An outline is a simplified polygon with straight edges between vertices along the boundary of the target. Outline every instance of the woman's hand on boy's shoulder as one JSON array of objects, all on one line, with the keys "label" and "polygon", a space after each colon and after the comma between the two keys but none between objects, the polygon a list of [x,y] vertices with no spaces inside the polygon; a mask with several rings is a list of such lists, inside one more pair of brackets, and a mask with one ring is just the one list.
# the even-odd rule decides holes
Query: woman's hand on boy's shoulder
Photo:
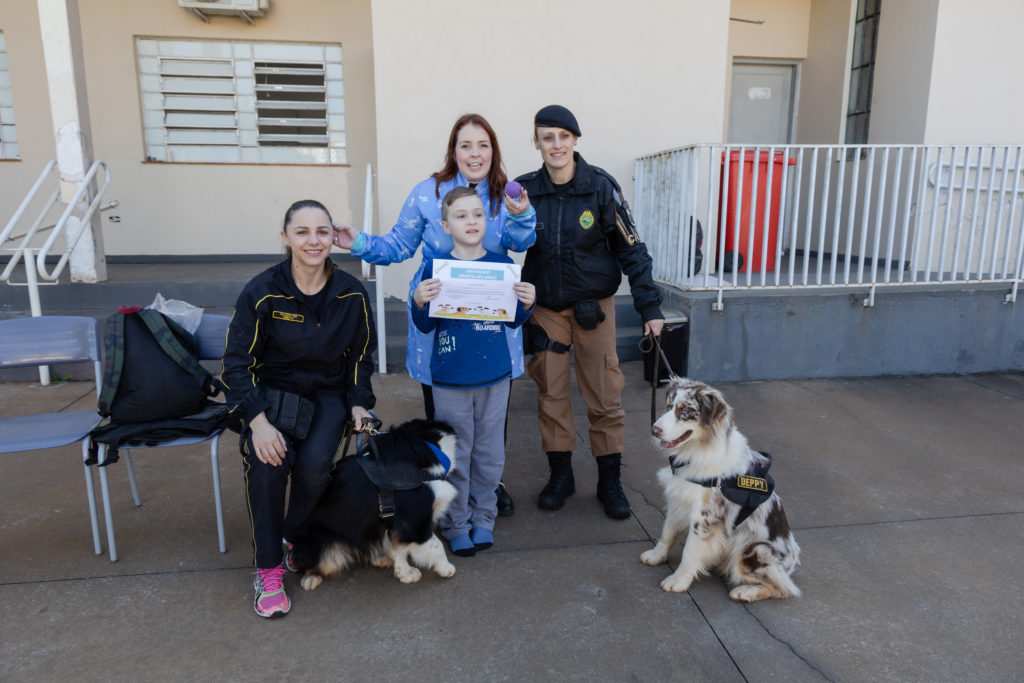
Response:
[{"label": "woman's hand on boy's shoulder", "polygon": [[345,225],[333,225],[333,244],[338,247],[344,249],[350,249],[353,247],[355,240],[358,235],[359,231],[353,227]]}]

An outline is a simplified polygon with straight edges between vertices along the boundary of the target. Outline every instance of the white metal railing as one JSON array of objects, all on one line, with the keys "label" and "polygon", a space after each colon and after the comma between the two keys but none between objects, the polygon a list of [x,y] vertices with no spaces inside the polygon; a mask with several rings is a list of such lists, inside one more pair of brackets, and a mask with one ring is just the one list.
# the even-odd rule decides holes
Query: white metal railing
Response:
[{"label": "white metal railing", "polygon": [[[1007,302],[1015,302],[1024,264],[1024,213],[1022,209],[1024,145],[734,145],[699,144],[640,157],[635,164],[636,217],[654,261],[655,279],[684,290],[718,291],[715,309],[720,311],[724,291],[744,289],[797,288],[844,288],[868,290],[865,306],[873,305],[876,287],[896,285],[950,285],[1008,283]],[[699,250],[705,257],[698,272]],[[692,228],[700,224],[702,235]]]},{"label": "white metal railing", "polygon": [[[105,161],[95,161],[78,185],[76,192],[57,221],[50,225],[43,225],[45,218],[60,199],[60,188],[56,188],[44,202],[35,220],[25,233],[11,235],[56,166],[56,160],[50,160],[0,235],[0,244],[13,253],[6,266],[0,275],[0,282],[16,285],[31,285],[31,281],[41,278],[48,283],[56,283],[79,240],[89,227],[92,216],[98,208],[104,192],[110,183],[110,173]],[[78,205],[87,195],[91,195],[86,210],[75,222],[75,233],[68,234],[69,219]],[[46,259],[59,238],[63,238],[64,245],[59,259],[52,269],[46,270]],[[18,263],[23,260],[26,267],[26,283],[11,282],[11,277]],[[104,171],[104,177],[96,192],[91,192],[91,185],[101,167]],[[48,231],[50,234],[41,246],[32,246],[36,236]],[[6,247],[7,243],[20,239],[16,247]],[[39,316],[38,312],[33,308],[33,316]]]},{"label": "white metal railing", "polygon": [[[361,271],[363,279],[375,281],[375,294],[378,366],[378,373],[382,375],[386,374],[387,366],[386,339],[386,321],[384,295],[384,270],[379,266],[371,264],[364,260],[361,265]],[[364,198],[363,231],[369,234],[373,234],[374,187],[374,178],[372,164],[368,163],[366,167],[365,189]]]},{"label": "white metal railing", "polygon": [[[56,284],[74,249],[89,227],[93,214],[99,209],[103,194],[110,183],[110,173],[105,161],[95,161],[78,185],[76,192],[56,222],[44,226],[45,220],[61,197],[59,184],[44,201],[35,219],[26,232],[14,235],[14,231],[56,168],[56,160],[51,160],[46,165],[34,184],[0,234],[0,247],[12,253],[0,276],[0,282],[28,287],[31,314],[34,318],[42,315],[38,286]],[[47,270],[46,261],[59,239],[63,239],[63,249],[60,257],[52,269]],[[73,222],[76,230],[70,235],[68,228],[72,214],[83,198],[88,198],[88,204],[84,213]],[[11,279],[19,262],[25,263],[25,282],[16,282]],[[101,167],[105,176],[94,194],[90,188]],[[49,384],[49,372],[47,366],[40,366],[40,382],[44,385]],[[49,234],[41,246],[35,246],[38,237],[49,231]],[[18,243],[13,248],[6,245],[14,242]]]}]

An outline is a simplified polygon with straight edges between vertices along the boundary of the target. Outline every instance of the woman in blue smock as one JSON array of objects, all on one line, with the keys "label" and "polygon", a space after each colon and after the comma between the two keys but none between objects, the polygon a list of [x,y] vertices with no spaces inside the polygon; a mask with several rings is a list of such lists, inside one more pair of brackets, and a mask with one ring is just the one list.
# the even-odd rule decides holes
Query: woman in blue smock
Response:
[{"label": "woman in blue smock", "polygon": [[[388,234],[379,236],[371,235],[348,226],[335,226],[334,244],[349,251],[355,256],[372,264],[385,265],[403,261],[413,256],[421,244],[424,259],[446,258],[453,247],[452,239],[442,229],[440,212],[441,200],[455,186],[473,186],[481,198],[487,215],[487,227],[483,245],[487,251],[504,254],[508,251],[525,252],[536,240],[536,215],[525,192],[515,200],[503,193],[507,177],[502,165],[500,151],[495,133],[486,119],[476,114],[465,114],[458,119],[451,129],[443,168],[415,186],[404,203],[397,221]],[[422,334],[414,325],[409,311],[406,367],[411,376],[423,385],[426,415],[431,418],[433,413],[430,368],[433,334]],[[516,377],[524,373],[521,329],[506,328],[512,366],[512,376]],[[500,513],[511,514],[512,505],[501,490],[499,497]],[[422,278],[423,260],[410,281],[410,295]]]}]

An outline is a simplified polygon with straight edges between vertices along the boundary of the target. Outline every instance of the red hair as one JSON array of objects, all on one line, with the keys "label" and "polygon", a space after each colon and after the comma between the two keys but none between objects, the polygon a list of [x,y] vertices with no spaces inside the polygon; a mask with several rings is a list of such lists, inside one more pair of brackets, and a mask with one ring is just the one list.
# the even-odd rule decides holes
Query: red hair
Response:
[{"label": "red hair", "polygon": [[455,151],[458,135],[462,128],[468,125],[474,125],[484,129],[490,140],[492,151],[491,164],[486,179],[488,185],[492,213],[497,212],[504,192],[504,187],[507,181],[507,176],[503,167],[500,150],[495,132],[489,123],[479,114],[470,113],[463,115],[457,119],[451,130],[444,163],[442,169],[431,176],[435,181],[435,195],[440,199],[439,184],[455,178],[458,173],[458,168],[455,156]]}]

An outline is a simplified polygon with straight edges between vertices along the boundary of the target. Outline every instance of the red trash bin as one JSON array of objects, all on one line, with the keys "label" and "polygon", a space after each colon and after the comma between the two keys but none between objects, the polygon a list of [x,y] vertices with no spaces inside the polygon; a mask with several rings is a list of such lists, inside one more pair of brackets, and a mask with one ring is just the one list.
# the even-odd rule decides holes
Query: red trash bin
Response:
[{"label": "red trash bin", "polygon": [[[772,172],[770,212],[766,236],[764,219],[769,169],[769,151],[742,150],[743,196],[740,202],[739,217],[736,216],[736,195],[739,183],[740,150],[729,151],[729,182],[726,194],[724,185],[725,167],[725,155],[723,151],[720,181],[719,218],[717,248],[715,263],[719,262],[719,252],[725,249],[724,272],[744,272],[748,269],[759,272],[762,266],[762,254],[764,239],[768,241],[765,270],[774,271],[776,260],[776,249],[781,199],[782,178],[786,165],[795,165],[797,160],[793,158],[786,159],[783,152],[776,152],[771,162],[775,165]],[[757,200],[755,208],[753,250],[751,254],[746,254],[750,241],[750,217],[754,180],[753,174],[755,155],[757,153]],[[726,229],[723,231],[723,215]]]}]

